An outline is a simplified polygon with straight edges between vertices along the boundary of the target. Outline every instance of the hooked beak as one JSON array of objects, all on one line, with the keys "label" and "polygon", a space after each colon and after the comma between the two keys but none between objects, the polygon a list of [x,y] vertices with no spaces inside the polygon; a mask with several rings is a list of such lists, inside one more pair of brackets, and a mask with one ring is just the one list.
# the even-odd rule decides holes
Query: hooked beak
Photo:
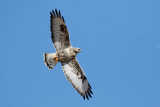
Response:
[{"label": "hooked beak", "polygon": [[82,50],[79,50],[79,52],[82,52]]}]

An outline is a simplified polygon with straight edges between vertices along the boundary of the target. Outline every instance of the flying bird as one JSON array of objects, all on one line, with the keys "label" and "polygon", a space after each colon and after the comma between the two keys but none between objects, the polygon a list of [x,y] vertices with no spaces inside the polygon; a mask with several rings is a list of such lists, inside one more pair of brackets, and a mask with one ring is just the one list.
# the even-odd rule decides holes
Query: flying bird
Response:
[{"label": "flying bird", "polygon": [[44,53],[44,62],[46,66],[48,66],[49,69],[53,69],[55,65],[59,62],[61,63],[64,74],[67,79],[78,92],[83,98],[85,101],[85,96],[89,101],[89,97],[92,98],[91,94],[93,94],[94,93],[90,90],[92,89],[83,71],[76,58],[76,55],[82,50],[79,48],[73,47],[70,42],[68,29],[67,29],[64,18],[61,14],[60,9],[58,12],[56,8],[55,11],[50,12],[50,22],[51,38],[56,51],[55,53]]}]

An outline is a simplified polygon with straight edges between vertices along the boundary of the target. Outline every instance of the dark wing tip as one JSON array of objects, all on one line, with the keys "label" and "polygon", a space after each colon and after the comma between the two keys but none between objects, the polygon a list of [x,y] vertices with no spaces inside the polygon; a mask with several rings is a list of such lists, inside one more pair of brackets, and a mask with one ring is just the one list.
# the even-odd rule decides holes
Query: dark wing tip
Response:
[{"label": "dark wing tip", "polygon": [[64,17],[62,15],[62,19],[65,23]]},{"label": "dark wing tip", "polygon": [[92,97],[89,91],[87,92],[90,98],[92,98]]},{"label": "dark wing tip", "polygon": [[83,97],[84,101],[85,100],[85,96],[88,100],[90,100],[88,99],[93,97],[90,95],[94,93],[91,91],[91,86],[88,84],[89,87],[87,91]]},{"label": "dark wing tip", "polygon": [[57,9],[55,9],[55,11],[58,18],[59,15]]},{"label": "dark wing tip", "polygon": [[84,101],[85,100],[85,96],[83,96]]},{"label": "dark wing tip", "polygon": [[61,13],[59,9],[59,17],[61,17]]},{"label": "dark wing tip", "polygon": [[51,11],[50,13],[51,17],[53,15]]},{"label": "dark wing tip", "polygon": [[89,91],[92,95],[93,93],[90,88]]},{"label": "dark wing tip", "polygon": [[53,15],[52,13],[52,15],[56,16],[55,12],[52,10]]},{"label": "dark wing tip", "polygon": [[65,23],[64,17],[62,16],[61,15],[60,9],[59,12],[55,7],[55,12],[53,9],[51,13],[50,11],[51,18],[52,16],[61,18]]},{"label": "dark wing tip", "polygon": [[88,84],[90,89],[92,89],[92,88],[88,82]]},{"label": "dark wing tip", "polygon": [[86,92],[86,98],[89,100],[88,94]]}]

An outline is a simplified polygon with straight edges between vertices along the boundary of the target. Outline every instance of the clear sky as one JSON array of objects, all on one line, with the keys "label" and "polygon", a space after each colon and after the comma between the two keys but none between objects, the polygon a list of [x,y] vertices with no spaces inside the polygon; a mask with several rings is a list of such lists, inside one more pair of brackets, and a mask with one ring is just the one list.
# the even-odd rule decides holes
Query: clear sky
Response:
[{"label": "clear sky", "polygon": [[[0,107],[65,107],[63,106],[72,107],[160,107],[160,0],[78,0],[1,0],[0,5],[0,58]],[[85,73],[93,89],[93,98],[88,101],[83,99],[66,79],[64,75],[60,63],[52,70],[48,70],[43,61],[43,52],[55,52],[51,39],[50,26],[50,11],[55,8],[60,9],[63,16],[64,16],[70,35],[71,42],[73,46],[81,48],[82,52],[78,54],[77,58]]]}]

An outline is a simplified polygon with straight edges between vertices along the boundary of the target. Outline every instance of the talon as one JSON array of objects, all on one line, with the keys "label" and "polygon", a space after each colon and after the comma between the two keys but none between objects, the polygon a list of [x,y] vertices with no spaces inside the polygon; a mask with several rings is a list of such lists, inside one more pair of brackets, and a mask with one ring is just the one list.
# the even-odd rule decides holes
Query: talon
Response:
[{"label": "talon", "polygon": [[54,60],[58,61],[58,57],[54,57]]}]

